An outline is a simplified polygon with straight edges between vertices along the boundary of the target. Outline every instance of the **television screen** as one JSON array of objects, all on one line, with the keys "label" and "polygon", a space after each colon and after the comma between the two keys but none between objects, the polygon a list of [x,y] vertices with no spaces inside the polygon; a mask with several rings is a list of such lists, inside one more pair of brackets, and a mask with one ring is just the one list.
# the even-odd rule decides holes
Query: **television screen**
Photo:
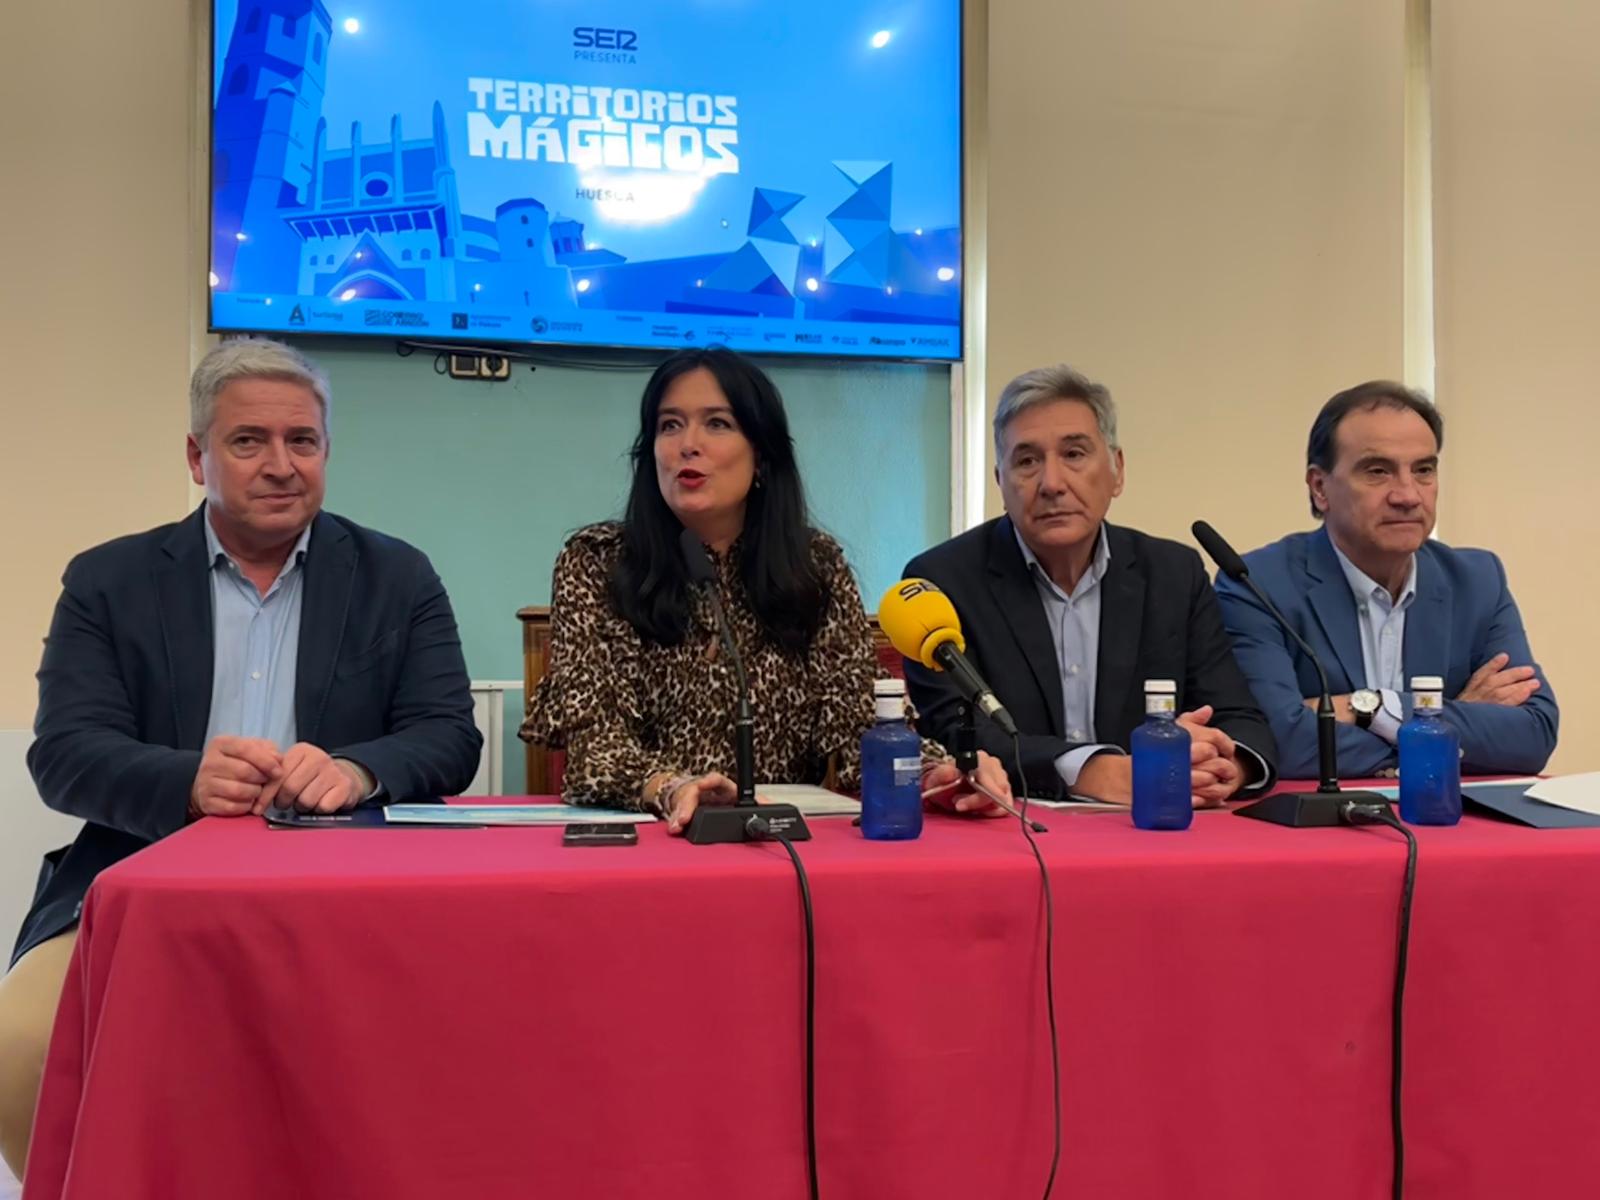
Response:
[{"label": "television screen", "polygon": [[960,0],[613,0],[601,6],[549,0],[214,0],[210,318],[214,329],[364,335],[442,341],[668,348],[712,342],[751,352],[932,359],[961,355]]}]

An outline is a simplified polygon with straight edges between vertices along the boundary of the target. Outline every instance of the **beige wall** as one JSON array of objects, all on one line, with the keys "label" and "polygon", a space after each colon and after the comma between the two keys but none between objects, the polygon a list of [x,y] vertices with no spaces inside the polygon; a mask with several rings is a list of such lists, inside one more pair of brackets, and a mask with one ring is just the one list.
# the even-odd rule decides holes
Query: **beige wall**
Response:
[{"label": "beige wall", "polygon": [[0,260],[8,267],[0,301],[0,339],[6,370],[4,410],[9,447],[0,481],[0,512],[4,512],[6,587],[0,589],[0,728],[31,724],[34,701],[33,675],[62,569],[74,550],[181,515],[188,497],[182,455],[190,334],[189,143],[193,88],[189,6],[186,0],[142,0],[138,4],[20,5],[8,14],[11,53],[0,79],[0,149],[7,164],[0,176]]},{"label": "beige wall", "polygon": [[[1402,373],[1404,7],[1385,0],[1221,0],[1153,5],[1113,0],[989,0],[987,379],[990,399],[1016,370],[1064,358],[1109,383],[1122,402],[1130,484],[1115,517],[1175,537],[1203,515],[1244,547],[1305,523],[1300,475],[1306,425],[1319,400],[1354,379]],[[22,6],[12,26],[13,62],[0,80],[0,146],[10,167],[0,178],[0,259],[10,267],[0,306],[12,451],[0,479],[8,572],[0,597],[0,728],[26,726],[33,708],[32,675],[62,566],[77,548],[178,516],[189,502],[179,451],[204,244],[192,234],[205,210],[186,153],[204,102],[189,0],[147,0],[139,5]],[[1600,766],[1574,735],[1600,707],[1599,658],[1582,620],[1596,585],[1596,508],[1587,467],[1598,421],[1585,384],[1595,378],[1600,146],[1592,135],[1600,81],[1590,64],[1600,16],[1585,0],[1528,0],[1512,20],[1491,0],[1439,5],[1436,24],[1438,383],[1450,430],[1442,527],[1448,540],[1494,546],[1505,557],[1536,644],[1564,702],[1563,769]]]},{"label": "beige wall", "polygon": [[990,0],[988,370],[990,408],[1006,380],[1022,369],[1064,359],[1109,385],[1119,402],[1129,481],[1112,519],[1181,538],[1194,518],[1207,518],[1243,549],[1309,523],[1302,480],[1306,432],[1319,403],[1345,384],[1402,372],[1403,8],[1387,0],[1221,0],[1206,4],[1131,4],[1121,0]]},{"label": "beige wall", "polygon": [[1596,393],[1600,372],[1600,142],[1595,133],[1600,94],[1594,47],[1600,44],[1600,8],[1587,0],[1528,0],[1512,8],[1487,0],[1453,0],[1434,9],[1435,179],[1438,389],[1448,424],[1441,525],[1448,541],[1492,547],[1503,557],[1532,641],[1562,704],[1562,735],[1555,770],[1600,770],[1600,753],[1588,732],[1600,717],[1600,642],[1594,634],[1593,612],[1600,589],[1600,492],[1594,477],[1600,430]]},{"label": "beige wall", "polygon": [[[1382,0],[1224,0],[1207,5],[989,0],[987,380],[990,404],[1016,371],[1064,358],[1111,385],[1121,404],[1129,480],[1113,518],[1173,537],[1204,515],[1243,549],[1308,524],[1302,480],[1305,433],[1318,404],[1336,389],[1369,377],[1404,375],[1408,309],[1414,372],[1427,366],[1427,295],[1406,293],[1405,5]],[[1600,376],[1600,224],[1600,142],[1593,136],[1600,89],[1591,51],[1600,36],[1600,9],[1585,0],[1534,0],[1513,10],[1490,0],[1435,5],[1432,50],[1434,130],[1433,227],[1436,389],[1448,430],[1439,532],[1449,542],[1493,547],[1505,560],[1535,648],[1563,703],[1563,737],[1554,770],[1600,769],[1600,752],[1581,734],[1600,713],[1600,650],[1587,618],[1600,584],[1600,512],[1590,466],[1600,428],[1592,386]]]}]

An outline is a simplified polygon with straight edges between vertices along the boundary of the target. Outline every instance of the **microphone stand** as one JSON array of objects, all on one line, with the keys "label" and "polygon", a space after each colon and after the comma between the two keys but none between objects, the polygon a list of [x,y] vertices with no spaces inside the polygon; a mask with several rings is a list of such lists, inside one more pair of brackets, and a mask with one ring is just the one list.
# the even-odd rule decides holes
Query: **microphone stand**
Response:
[{"label": "microphone stand", "polygon": [[754,717],[747,687],[739,671],[740,694],[737,707],[735,725],[735,743],[737,796],[736,807],[750,807],[757,803],[755,792],[753,736]]},{"label": "microphone stand", "polygon": [[1314,792],[1277,792],[1236,810],[1235,815],[1296,828],[1325,827],[1368,821],[1382,821],[1392,811],[1389,799],[1374,791],[1342,789],[1337,775],[1337,720],[1325,670],[1314,652],[1247,572],[1234,577],[1245,585],[1305,653],[1318,673],[1321,690],[1317,710],[1319,784]]},{"label": "microphone stand", "polygon": [[961,702],[958,706],[959,721],[953,738],[952,753],[954,761],[966,784],[1010,815],[1025,821],[1035,833],[1048,832],[1048,827],[1042,823],[1023,816],[1017,809],[982,783],[977,776],[978,767],[975,714],[971,705]]},{"label": "microphone stand", "polygon": [[703,548],[694,534],[686,529],[682,540],[693,580],[704,590],[713,610],[722,646],[732,666],[738,691],[734,731],[737,797],[735,805],[700,805],[696,810],[684,835],[691,844],[718,844],[786,838],[791,841],[809,840],[812,834],[795,804],[758,805],[755,791],[753,734],[754,720],[746,673]]}]

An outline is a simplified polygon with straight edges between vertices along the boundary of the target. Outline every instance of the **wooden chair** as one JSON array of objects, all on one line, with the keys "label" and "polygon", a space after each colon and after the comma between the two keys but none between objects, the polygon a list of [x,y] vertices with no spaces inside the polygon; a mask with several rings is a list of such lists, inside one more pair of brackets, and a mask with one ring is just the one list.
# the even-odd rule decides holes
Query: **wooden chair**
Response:
[{"label": "wooden chair", "polygon": [[[524,714],[526,712],[535,688],[547,672],[551,642],[550,611],[549,606],[527,606],[518,610],[517,616],[521,625],[524,665]],[[549,749],[540,744],[524,743],[526,774],[525,793],[529,795],[547,795],[559,792],[562,751]]]},{"label": "wooden chair", "polygon": [[[527,606],[518,610],[517,616],[521,625],[524,663],[524,712],[531,699],[535,688],[548,669],[551,638],[549,606]],[[559,793],[564,763],[564,751],[549,749],[542,745],[525,744],[526,778],[525,793],[531,795],[546,795]],[[875,652],[880,665],[893,677],[904,678],[903,660],[888,642],[873,615],[869,614],[867,619],[873,635]]]}]

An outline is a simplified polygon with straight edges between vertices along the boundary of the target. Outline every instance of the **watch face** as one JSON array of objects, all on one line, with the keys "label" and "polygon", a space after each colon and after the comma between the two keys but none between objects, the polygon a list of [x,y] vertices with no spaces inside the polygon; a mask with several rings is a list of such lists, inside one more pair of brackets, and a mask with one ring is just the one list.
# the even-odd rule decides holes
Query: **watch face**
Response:
[{"label": "watch face", "polygon": [[1377,692],[1370,689],[1360,689],[1351,694],[1350,703],[1353,710],[1359,713],[1370,715],[1375,714],[1381,706],[1381,697]]}]

